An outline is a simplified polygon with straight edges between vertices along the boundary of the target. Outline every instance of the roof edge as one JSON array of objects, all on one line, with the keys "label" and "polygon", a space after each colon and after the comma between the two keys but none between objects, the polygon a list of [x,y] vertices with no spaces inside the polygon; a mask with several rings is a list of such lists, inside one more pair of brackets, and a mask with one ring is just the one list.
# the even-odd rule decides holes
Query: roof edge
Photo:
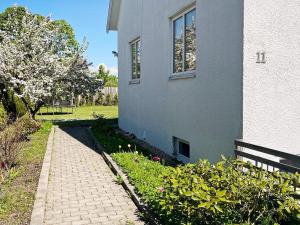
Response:
[{"label": "roof edge", "polygon": [[106,31],[108,32],[111,31],[116,31],[118,30],[119,14],[120,12],[121,0],[110,0],[108,12],[107,21]]}]

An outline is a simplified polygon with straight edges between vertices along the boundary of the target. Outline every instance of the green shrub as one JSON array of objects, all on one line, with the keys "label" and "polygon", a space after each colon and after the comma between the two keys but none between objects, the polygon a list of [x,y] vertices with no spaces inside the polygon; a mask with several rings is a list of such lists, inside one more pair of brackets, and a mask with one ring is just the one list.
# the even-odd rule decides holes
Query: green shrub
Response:
[{"label": "green shrub", "polygon": [[27,111],[27,110],[24,104],[17,96],[13,96],[13,100],[16,106],[16,110],[17,114],[18,117],[22,117],[22,116],[26,115]]},{"label": "green shrub", "polygon": [[109,106],[113,105],[113,102],[112,97],[109,93],[105,96],[105,100],[104,104],[105,106]]},{"label": "green shrub", "polygon": [[[204,224],[215,225],[228,224],[243,225],[300,225],[300,207],[298,202],[291,197],[295,194],[292,187],[293,182],[300,182],[300,175],[290,175],[278,172],[272,173],[260,169],[241,161],[224,159],[213,165],[203,159],[196,164],[189,164],[176,167],[169,167],[160,162],[155,162],[148,151],[138,146],[132,149],[133,143],[122,135],[116,132],[105,119],[99,118],[93,129],[94,134],[112,157],[127,175],[130,181],[135,186],[136,191],[151,210],[161,220],[161,224],[168,225],[200,225]],[[129,148],[123,149],[129,142]]]},{"label": "green shrub", "polygon": [[19,129],[13,124],[9,125],[6,124],[5,128],[0,132],[0,160],[1,168],[8,169],[16,165],[18,152],[19,152],[21,148],[20,133]]},{"label": "green shrub", "polygon": [[40,129],[41,125],[40,123],[32,119],[27,114],[22,117],[17,119],[15,122],[15,126],[18,127],[20,134],[21,132],[21,137],[24,139],[26,139],[32,134],[38,130]]},{"label": "green shrub", "polygon": [[98,97],[95,102],[96,105],[103,105],[104,103],[104,99],[105,101],[104,96],[105,95],[101,92],[99,92],[98,95]]},{"label": "green shrub", "polygon": [[[298,202],[292,198],[294,192],[292,186],[294,179],[299,179],[299,175],[290,175],[277,172],[271,173],[240,161],[234,160],[224,160],[212,166],[208,161],[203,160],[195,164],[190,164],[167,170],[161,178],[163,182],[161,189],[157,196],[158,212],[163,220],[164,224],[170,224],[174,225],[179,224],[253,224],[270,225],[277,224],[300,224],[300,207]],[[250,169],[241,169],[246,167]]]},{"label": "green shrub", "polygon": [[115,94],[113,98],[113,105],[118,105],[118,94]]},{"label": "green shrub", "polygon": [[0,132],[3,128],[4,129],[5,126],[7,121],[7,117],[6,113],[2,104],[0,102]]},{"label": "green shrub", "polygon": [[17,159],[18,154],[22,146],[22,141],[27,140],[29,135],[35,132],[39,129],[41,125],[37,122],[31,119],[26,115],[20,118],[19,118],[14,122],[10,120],[6,117],[4,117],[2,122],[0,125],[0,164],[2,168],[8,169],[16,165]]},{"label": "green shrub", "polygon": [[112,154],[112,157],[128,176],[130,181],[136,188],[136,192],[140,195],[144,202],[146,202],[149,206],[153,206],[157,200],[157,188],[162,185],[162,179],[158,176],[169,170],[169,167],[163,165],[159,162],[156,162],[143,155],[136,152],[122,152],[120,153],[116,153]]}]

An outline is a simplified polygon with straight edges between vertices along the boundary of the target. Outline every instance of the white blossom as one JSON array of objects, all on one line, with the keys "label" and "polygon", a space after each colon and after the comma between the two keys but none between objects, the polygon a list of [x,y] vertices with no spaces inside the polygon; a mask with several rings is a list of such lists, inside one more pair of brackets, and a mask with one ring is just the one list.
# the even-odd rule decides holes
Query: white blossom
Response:
[{"label": "white blossom", "polygon": [[[12,90],[15,94],[21,98],[31,113],[49,97],[66,96],[73,94],[75,95],[80,94],[93,93],[101,84],[90,76],[89,68],[90,64],[84,59],[83,54],[87,47],[86,41],[82,46],[77,49],[72,48],[67,44],[68,38],[51,25],[50,18],[40,18],[29,16],[23,16],[21,34],[0,31],[0,83],[4,83],[6,88]],[[8,22],[11,27],[16,24],[16,19],[13,15],[8,18]],[[36,106],[35,109],[30,107],[32,104]],[[25,103],[26,99],[30,99],[30,102]]]}]

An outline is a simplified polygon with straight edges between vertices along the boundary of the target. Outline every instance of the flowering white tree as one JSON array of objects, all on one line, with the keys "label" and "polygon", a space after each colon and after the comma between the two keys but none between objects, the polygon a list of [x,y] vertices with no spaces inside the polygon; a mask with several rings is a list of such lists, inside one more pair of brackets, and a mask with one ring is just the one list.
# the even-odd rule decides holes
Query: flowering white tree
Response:
[{"label": "flowering white tree", "polygon": [[[33,118],[48,97],[56,97],[62,95],[93,93],[101,86],[100,82],[90,76],[89,65],[83,56],[86,46],[86,44],[76,49],[72,48],[67,44],[68,38],[52,26],[50,18],[41,18],[28,13],[28,16],[25,15],[22,20],[21,30],[20,34],[9,33],[0,31],[0,40],[2,40],[0,44],[0,84],[2,84],[8,89],[12,90],[23,102],[32,118]],[[16,24],[15,18],[12,14],[8,20],[11,25]]]}]

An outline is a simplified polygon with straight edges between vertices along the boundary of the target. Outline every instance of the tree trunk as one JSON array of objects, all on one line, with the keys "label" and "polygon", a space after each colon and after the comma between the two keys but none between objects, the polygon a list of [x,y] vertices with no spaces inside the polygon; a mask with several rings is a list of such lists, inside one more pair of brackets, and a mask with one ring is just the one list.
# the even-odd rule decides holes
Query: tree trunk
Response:
[{"label": "tree trunk", "polygon": [[24,97],[21,97],[21,99],[25,106],[28,112],[31,119],[35,120],[35,117],[40,108],[43,106],[44,102],[43,100],[38,100],[35,105],[33,109]]},{"label": "tree trunk", "polygon": [[40,100],[35,104],[35,109],[33,110],[31,115],[32,119],[36,120],[35,119],[35,116],[40,109],[44,104],[44,101]]}]

